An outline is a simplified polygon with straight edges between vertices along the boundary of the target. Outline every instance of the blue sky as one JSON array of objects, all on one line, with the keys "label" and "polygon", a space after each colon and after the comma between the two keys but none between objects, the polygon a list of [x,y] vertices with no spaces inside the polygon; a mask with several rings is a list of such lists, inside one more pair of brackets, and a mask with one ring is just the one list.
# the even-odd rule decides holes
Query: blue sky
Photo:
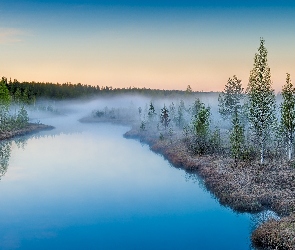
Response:
[{"label": "blue sky", "polygon": [[29,81],[70,82],[104,86],[125,87],[131,86],[172,89],[185,89],[189,83],[195,90],[221,90],[229,77],[236,74],[246,86],[260,37],[264,37],[269,54],[269,63],[275,88],[278,92],[285,80],[285,75],[288,71],[292,78],[295,65],[295,54],[294,50],[295,38],[294,26],[295,20],[295,1],[92,1],[86,0],[36,1],[32,0],[14,1],[0,1],[0,75]]}]

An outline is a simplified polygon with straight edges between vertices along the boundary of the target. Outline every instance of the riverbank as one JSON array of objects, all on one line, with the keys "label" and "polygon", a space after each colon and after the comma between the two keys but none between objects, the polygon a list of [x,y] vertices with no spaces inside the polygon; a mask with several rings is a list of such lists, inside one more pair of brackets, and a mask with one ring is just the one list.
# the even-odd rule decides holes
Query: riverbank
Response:
[{"label": "riverbank", "polygon": [[232,159],[222,158],[219,156],[196,156],[190,153],[186,143],[181,135],[172,137],[168,136],[160,141],[158,136],[133,128],[124,135],[127,138],[137,139],[149,145],[152,151],[161,154],[176,167],[180,167],[190,172],[195,172],[202,178],[207,189],[214,194],[221,204],[228,206],[239,212],[248,212],[253,213],[269,209],[284,217],[280,221],[272,220],[259,226],[253,233],[252,237],[252,241],[255,246],[264,249],[295,249],[295,222],[293,213],[295,210],[295,171],[293,167],[286,163],[281,162],[277,163],[274,162],[262,165],[256,162],[240,162],[237,166]]},{"label": "riverbank", "polygon": [[272,219],[263,224],[254,231],[252,235],[252,241],[254,245],[258,247],[258,249],[290,249],[295,250],[295,212],[291,215],[283,218],[279,220]]},{"label": "riverbank", "polygon": [[20,129],[16,129],[12,131],[10,131],[0,132],[0,141],[3,140],[9,139],[14,137],[19,136],[25,135],[38,132],[42,130],[50,130],[55,128],[52,126],[42,124],[30,123],[25,127]]},{"label": "riverbank", "polygon": [[[295,206],[295,170],[291,163],[285,162],[271,162],[262,165],[256,161],[240,162],[236,165],[233,159],[223,157],[219,155],[205,155],[201,156],[192,154],[181,132],[170,135],[162,130],[162,139],[159,138],[160,131],[144,131],[139,129],[139,123],[129,131],[125,133],[124,138],[137,139],[144,143],[148,144],[151,150],[162,155],[172,164],[176,167],[181,168],[191,173],[196,173],[203,179],[205,187],[217,198],[222,205],[227,206],[238,212],[245,212],[254,213],[266,210],[271,210],[277,213],[283,219],[277,220],[273,219],[259,226],[252,234],[251,238],[254,246],[260,249],[295,249],[295,222],[294,218]],[[105,119],[89,117],[79,120],[82,122],[110,122],[122,125],[133,124],[125,121]]]}]

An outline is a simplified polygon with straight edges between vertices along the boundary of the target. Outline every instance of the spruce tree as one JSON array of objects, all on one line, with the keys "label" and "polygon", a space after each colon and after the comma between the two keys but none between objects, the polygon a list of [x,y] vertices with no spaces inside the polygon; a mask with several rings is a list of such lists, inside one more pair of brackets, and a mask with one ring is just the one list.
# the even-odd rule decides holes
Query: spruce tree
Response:
[{"label": "spruce tree", "polygon": [[150,121],[154,121],[154,119],[156,115],[155,109],[153,104],[151,101],[150,104],[148,112],[148,116]]},{"label": "spruce tree", "polygon": [[195,137],[195,141],[193,146],[196,153],[200,154],[204,154],[206,151],[208,147],[208,142],[210,130],[209,131],[210,121],[210,116],[211,112],[210,111],[210,107],[205,108],[205,104],[201,103],[200,108],[197,114],[196,114],[192,123],[194,135]]},{"label": "spruce tree", "polygon": [[286,82],[282,89],[283,103],[282,101],[281,108],[281,124],[287,140],[288,146],[288,159],[291,160],[292,154],[292,146],[294,138],[295,122],[295,88],[294,88],[290,78],[290,74],[287,73]]},{"label": "spruce tree", "polygon": [[241,84],[241,80],[238,79],[236,75],[234,75],[233,78],[229,78],[223,92],[222,91],[218,98],[219,104],[219,113],[221,114],[222,118],[226,120],[226,119],[231,118],[235,115],[236,115],[235,112],[238,112],[240,115],[240,111],[242,106],[241,102],[243,98],[243,89]]},{"label": "spruce tree", "polygon": [[199,114],[198,113],[203,106],[204,104],[199,100],[201,99],[197,98],[196,99],[192,105],[189,109],[190,112],[193,117],[195,117]]},{"label": "spruce tree", "polygon": [[3,106],[8,106],[10,103],[10,98],[11,100],[10,96],[9,91],[6,85],[4,80],[2,78],[2,81],[0,81],[0,105]]},{"label": "spruce tree", "polygon": [[186,91],[187,94],[191,94],[192,93],[192,89],[190,85],[188,85]]},{"label": "spruce tree", "polygon": [[254,59],[254,66],[250,73],[249,81],[247,90],[248,96],[248,109],[249,120],[255,134],[260,147],[261,155],[260,163],[264,163],[264,158],[266,142],[270,131],[275,121],[275,113],[276,109],[275,96],[272,86],[270,69],[267,62],[267,55],[268,53],[265,47],[265,40],[261,38],[260,41],[260,45]]},{"label": "spruce tree", "polygon": [[169,113],[168,109],[166,107],[164,103],[164,107],[161,109],[160,120],[165,129],[166,130],[170,122]]}]

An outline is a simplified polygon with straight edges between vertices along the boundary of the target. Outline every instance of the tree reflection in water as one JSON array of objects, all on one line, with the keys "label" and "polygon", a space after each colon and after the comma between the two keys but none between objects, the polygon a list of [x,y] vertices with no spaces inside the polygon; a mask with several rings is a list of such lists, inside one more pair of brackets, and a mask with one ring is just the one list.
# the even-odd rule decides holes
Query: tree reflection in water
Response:
[{"label": "tree reflection in water", "polygon": [[13,142],[14,142],[17,147],[20,148],[24,149],[27,143],[27,137],[20,137],[13,140],[0,141],[0,181],[7,171],[9,165],[9,161],[11,154],[11,150]]},{"label": "tree reflection in water", "polygon": [[7,171],[7,167],[8,168],[11,151],[11,149],[12,141],[0,141],[0,181],[3,175],[4,176]]}]

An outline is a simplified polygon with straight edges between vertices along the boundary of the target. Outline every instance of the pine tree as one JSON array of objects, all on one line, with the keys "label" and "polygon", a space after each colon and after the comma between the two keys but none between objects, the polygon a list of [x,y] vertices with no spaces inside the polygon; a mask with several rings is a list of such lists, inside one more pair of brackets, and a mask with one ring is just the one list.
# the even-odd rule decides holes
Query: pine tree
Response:
[{"label": "pine tree", "polygon": [[290,74],[287,73],[286,82],[282,89],[283,102],[281,105],[281,124],[285,133],[288,144],[288,159],[291,160],[292,154],[292,146],[294,138],[295,124],[295,88],[294,88],[290,78]]},{"label": "pine tree", "polygon": [[248,96],[248,109],[249,120],[256,136],[260,146],[261,156],[260,160],[262,164],[264,161],[265,147],[268,135],[275,121],[275,113],[276,109],[275,96],[272,86],[271,78],[270,69],[267,62],[267,55],[268,53],[265,47],[265,40],[261,38],[260,41],[260,46],[258,49],[258,53],[255,54],[254,62],[254,66],[250,73],[249,81],[247,90]]}]

